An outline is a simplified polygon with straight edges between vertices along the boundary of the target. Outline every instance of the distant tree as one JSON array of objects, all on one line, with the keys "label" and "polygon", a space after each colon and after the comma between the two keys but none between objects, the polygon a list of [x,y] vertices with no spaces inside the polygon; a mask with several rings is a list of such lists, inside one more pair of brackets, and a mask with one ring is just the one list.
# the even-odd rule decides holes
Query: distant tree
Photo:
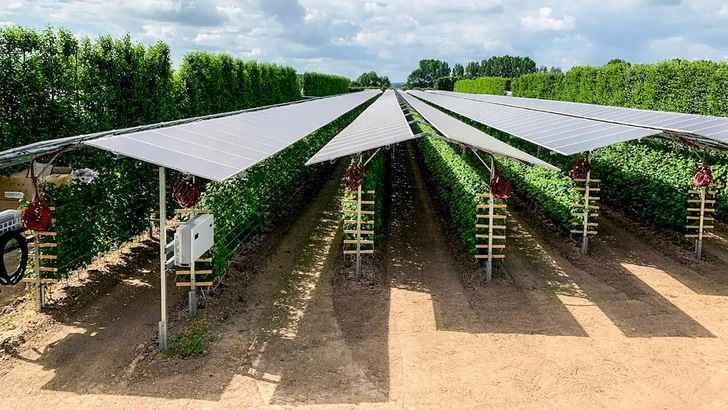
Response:
[{"label": "distant tree", "polygon": [[464,68],[462,64],[458,63],[456,63],[453,68],[452,75],[454,77],[463,77],[464,75]]},{"label": "distant tree", "polygon": [[464,76],[467,78],[484,77],[488,76],[510,78],[517,78],[524,74],[535,73],[539,71],[535,63],[530,57],[507,56],[495,56],[485,59],[480,62],[475,61],[468,64],[465,69]]},{"label": "distant tree", "polygon": [[431,59],[426,59],[424,60],[420,60],[419,67],[410,73],[407,83],[410,88],[433,88],[435,84],[435,79],[442,77],[449,77],[451,72],[450,68],[447,62]]},{"label": "distant tree", "polygon": [[361,74],[356,80],[352,82],[352,86],[357,87],[369,87],[390,88],[391,86],[390,80],[385,76],[378,76],[373,70],[372,72],[366,73]]},{"label": "distant tree", "polygon": [[607,65],[618,64],[624,64],[629,66],[632,65],[628,62],[622,59],[611,59],[607,64]]},{"label": "distant tree", "polygon": [[469,79],[475,78],[480,76],[480,64],[477,62],[469,62],[465,68],[465,71],[464,76],[467,78],[471,78]]}]

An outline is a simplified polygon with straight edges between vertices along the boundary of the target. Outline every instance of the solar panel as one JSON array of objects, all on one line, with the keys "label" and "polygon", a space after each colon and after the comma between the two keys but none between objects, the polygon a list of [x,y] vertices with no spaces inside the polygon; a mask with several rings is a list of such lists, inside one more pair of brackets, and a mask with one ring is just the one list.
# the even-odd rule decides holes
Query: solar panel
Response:
[{"label": "solar panel", "polygon": [[405,93],[400,95],[434,127],[445,137],[461,143],[463,143],[493,154],[515,159],[525,163],[557,170],[558,168],[550,164],[524,152],[477,129],[409,95]]},{"label": "solar panel", "polygon": [[309,165],[350,155],[393,144],[414,138],[413,134],[399,104],[394,91],[388,90],[356,119],[310,159],[306,164]]},{"label": "solar panel", "polygon": [[655,135],[662,131],[618,124],[608,123],[529,109],[496,104],[432,92],[411,91],[412,95],[487,126],[507,133],[564,155],[570,155],[592,150],[609,145]]},{"label": "solar panel", "polygon": [[435,93],[456,97],[509,106],[529,109],[610,123],[634,126],[690,136],[701,136],[728,144],[728,118],[724,117],[708,116],[620,107],[607,106],[592,104],[505,96],[448,92],[439,91]]},{"label": "solar panel", "polygon": [[282,150],[382,92],[378,90],[366,90],[360,92],[308,101],[190,123],[162,128],[106,137],[88,141],[85,144],[126,156],[212,180],[223,181],[237,174]]}]

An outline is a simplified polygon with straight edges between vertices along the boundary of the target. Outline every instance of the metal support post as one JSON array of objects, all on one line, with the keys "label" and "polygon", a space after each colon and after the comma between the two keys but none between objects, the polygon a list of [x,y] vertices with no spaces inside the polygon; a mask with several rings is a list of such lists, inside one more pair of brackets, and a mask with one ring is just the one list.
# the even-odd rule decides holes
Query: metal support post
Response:
[{"label": "metal support post", "polygon": [[[584,203],[583,224],[583,232],[581,252],[585,256],[588,252],[588,240],[589,242],[588,234],[589,212],[590,185],[590,177],[591,171],[588,171],[586,176],[585,183]],[[587,155],[587,160],[590,160],[590,151]]]},{"label": "metal support post", "polygon": [[33,234],[34,242],[34,267],[36,290],[36,296],[37,300],[36,309],[37,311],[41,311],[44,306],[44,292],[40,268],[40,254],[39,235],[34,230]]},{"label": "metal support post", "polygon": [[[197,313],[196,292],[196,260],[190,260],[190,290],[188,294],[189,310],[189,317],[195,317]],[[193,204],[190,214],[189,220],[194,219],[195,215],[195,207]],[[190,245],[190,250],[193,256],[194,254],[194,241],[192,241]],[[193,183],[195,182],[195,178],[193,175]]]},{"label": "metal support post", "polygon": [[[493,192],[489,192],[489,218],[488,241],[488,256],[486,264],[486,283],[490,283],[492,278],[493,245],[494,217],[494,203],[495,199],[492,193]],[[491,155],[491,162],[490,166],[491,176],[492,181],[495,177],[494,159]]]},{"label": "metal support post", "polygon": [[356,246],[356,281],[360,280],[362,275],[361,264],[361,224],[362,220],[361,216],[362,199],[362,184],[360,183],[357,190],[357,223]]},{"label": "metal support post", "polygon": [[168,349],[167,305],[166,261],[166,183],[165,181],[166,171],[164,167],[159,167],[159,232],[160,254],[160,280],[161,306],[161,319],[158,324],[159,330],[159,350],[163,352]]},{"label": "metal support post", "polygon": [[702,257],[703,233],[704,227],[705,208],[706,192],[706,188],[701,186],[700,191],[701,201],[698,231],[698,235],[696,239],[696,256],[699,261]]}]

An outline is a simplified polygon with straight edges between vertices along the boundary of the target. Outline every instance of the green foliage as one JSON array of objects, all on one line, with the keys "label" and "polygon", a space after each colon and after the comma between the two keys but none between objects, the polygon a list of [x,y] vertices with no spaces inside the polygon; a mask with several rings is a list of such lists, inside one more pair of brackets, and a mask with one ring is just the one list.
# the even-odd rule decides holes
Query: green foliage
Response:
[{"label": "green foliage", "polygon": [[233,58],[226,54],[212,54],[205,52],[192,52],[184,57],[177,79],[179,88],[177,96],[180,104],[178,110],[183,118],[235,111],[253,107],[277,104],[301,99],[297,75],[292,68],[265,64],[252,61],[247,62]]},{"label": "green foliage", "polygon": [[439,77],[435,82],[435,86],[434,88],[438,90],[453,91],[456,82],[462,79],[458,77]]},{"label": "green foliage", "polygon": [[728,116],[728,62],[669,60],[654,64],[642,64],[614,63],[599,67],[575,67],[565,73],[530,74],[517,79],[513,86],[514,96],[592,103],[646,109],[721,116]]},{"label": "green foliage", "polygon": [[356,80],[352,82],[350,86],[350,91],[352,87],[357,88],[380,88],[384,89],[392,87],[389,78],[385,76],[378,76],[376,72],[372,71],[373,72],[365,73],[361,74]]},{"label": "green foliage", "polygon": [[539,205],[543,213],[552,220],[568,228],[574,218],[571,214],[576,197],[573,181],[561,172],[540,167],[531,167],[513,160],[497,158],[498,168],[503,172],[515,191],[523,197],[530,199]]},{"label": "green foliage", "polygon": [[469,79],[480,77],[493,77],[516,78],[526,74],[534,73],[538,72],[535,61],[528,57],[512,56],[507,55],[505,56],[494,56],[488,59],[485,59],[480,62],[475,61],[468,63],[464,71],[464,76]]},{"label": "green foliage", "polygon": [[444,141],[429,137],[424,137],[417,140],[417,145],[431,176],[435,188],[446,205],[453,221],[460,231],[463,246],[473,253],[475,248],[476,194],[486,192],[488,178],[484,175],[482,165],[468,159],[468,156],[463,156],[460,148]]},{"label": "green foliage", "polygon": [[430,59],[419,60],[419,67],[410,73],[407,80],[407,87],[411,89],[414,88],[433,88],[435,85],[435,81],[437,78],[450,76],[450,69],[448,63],[443,61]]},{"label": "green foliage", "polygon": [[350,79],[340,76],[317,73],[310,73],[308,72],[303,75],[303,94],[307,96],[326,96],[347,93],[349,90]]},{"label": "green foliage", "polygon": [[204,355],[206,347],[210,341],[210,329],[209,325],[205,319],[201,317],[197,317],[189,320],[181,330],[179,334],[172,336],[170,350],[165,354],[169,357],[174,357],[183,359],[200,357]]},{"label": "green foliage", "polygon": [[454,85],[453,90],[457,92],[487,94],[505,95],[510,87],[511,80],[506,78],[498,77],[480,77],[482,78],[470,79],[462,79],[457,81]]},{"label": "green foliage", "polygon": [[50,205],[56,207],[54,214],[57,246],[57,256],[56,265],[59,269],[56,278],[72,270],[86,265],[97,255],[130,240],[148,228],[148,214],[157,204],[157,183],[152,177],[155,170],[152,165],[126,158],[109,161],[105,166],[105,172],[89,184],[75,180],[69,185],[59,187],[49,184],[46,189],[46,199]]},{"label": "green foliage", "polygon": [[452,76],[455,77],[464,77],[465,75],[465,71],[463,65],[459,63],[456,63],[453,67]]},{"label": "green foliage", "polygon": [[369,104],[364,104],[257,165],[248,169],[246,173],[223,182],[210,182],[197,207],[204,209],[211,209],[215,217],[215,243],[209,253],[214,261],[214,275],[220,274],[226,267],[228,262],[240,245],[259,234],[273,219],[287,202],[296,188],[313,175],[321,165],[308,166],[304,163],[362,112]]}]

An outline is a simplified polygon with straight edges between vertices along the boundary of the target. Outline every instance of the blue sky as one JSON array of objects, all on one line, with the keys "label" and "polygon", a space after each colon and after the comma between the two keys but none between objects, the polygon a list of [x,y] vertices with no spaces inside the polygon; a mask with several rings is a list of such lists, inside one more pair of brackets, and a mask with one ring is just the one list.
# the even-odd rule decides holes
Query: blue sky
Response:
[{"label": "blue sky", "polygon": [[421,58],[443,59],[452,65],[504,54],[531,56],[538,65],[555,66],[567,69],[575,65],[600,65],[615,57],[638,63],[654,62],[670,58],[728,60],[728,0],[630,0],[533,1],[527,0],[460,0],[456,1],[410,0],[347,1],[341,0],[133,0],[3,0],[0,6],[0,25],[16,24],[29,27],[67,27],[79,36],[96,37],[101,34],[121,35],[129,32],[136,41],[150,44],[160,39],[170,43],[176,65],[191,50],[226,52],[238,57],[293,66],[300,72],[315,71],[344,75],[353,78],[366,71],[374,71],[395,81],[404,81]]}]

